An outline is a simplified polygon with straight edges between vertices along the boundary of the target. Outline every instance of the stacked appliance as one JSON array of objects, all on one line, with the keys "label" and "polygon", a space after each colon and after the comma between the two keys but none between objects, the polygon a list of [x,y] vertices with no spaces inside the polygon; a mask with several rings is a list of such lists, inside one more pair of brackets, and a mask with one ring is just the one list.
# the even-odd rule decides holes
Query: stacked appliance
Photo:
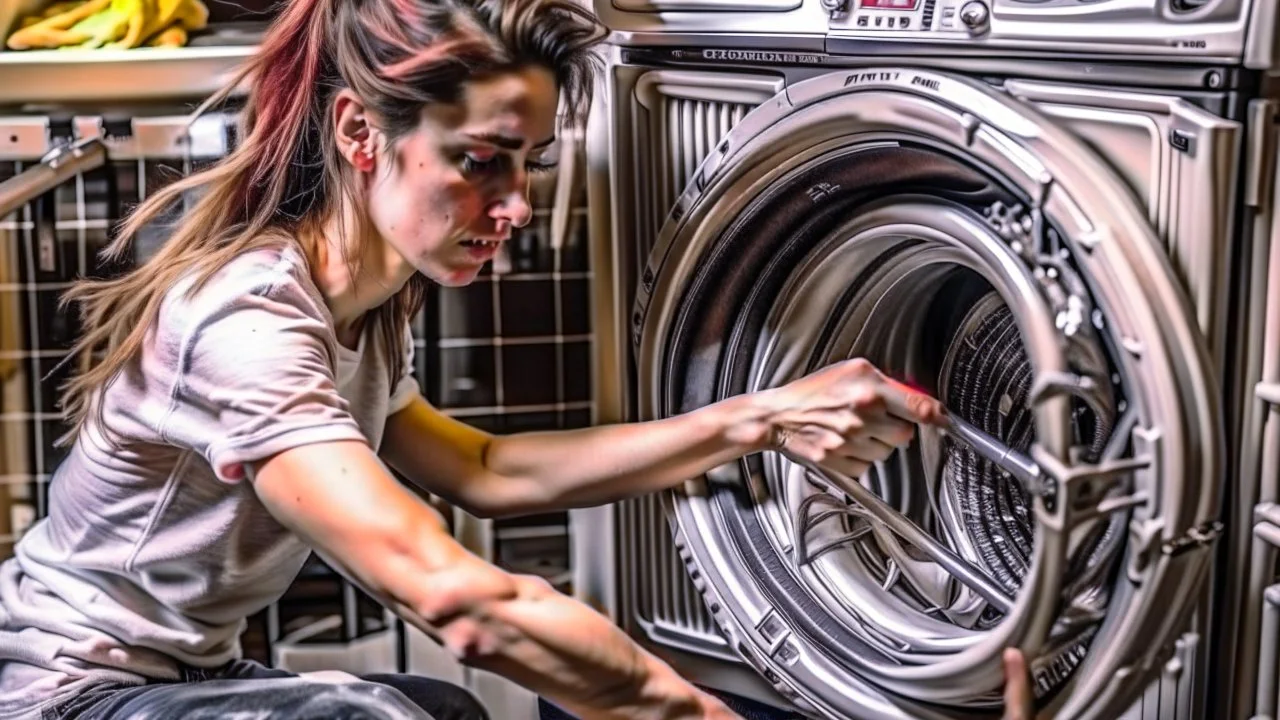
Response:
[{"label": "stacked appliance", "polygon": [[992,436],[1005,460],[923,427],[911,447],[854,480],[768,452],[720,467],[670,493],[577,513],[575,587],[697,682],[815,718],[999,717],[1000,650],[1015,645],[1029,652],[1043,718],[1276,718],[1279,680],[1280,596],[1275,559],[1280,531],[1280,243],[1274,243],[1280,12],[1271,0],[596,0],[595,10],[614,33],[588,139],[597,339],[597,421],[642,420],[688,411],[731,395],[779,385],[835,360],[859,356],[940,396],[955,413]]},{"label": "stacked appliance", "polygon": [[[66,451],[53,443],[67,431],[57,405],[59,387],[72,368],[65,354],[81,333],[76,307],[59,305],[63,292],[80,276],[108,277],[145,260],[167,239],[179,212],[197,195],[193,193],[142,232],[125,258],[110,261],[100,255],[129,211],[171,182],[224,158],[238,143],[240,97],[195,119],[189,112],[228,80],[255,48],[274,3],[243,0],[211,7],[211,26],[181,49],[0,52],[0,561],[7,559],[31,525],[47,513],[50,482]],[[581,427],[590,421],[591,391],[587,378],[591,342],[585,196],[577,166],[582,143],[577,135],[563,138],[561,170],[532,184],[533,219],[471,287],[432,289],[424,312],[414,320],[415,373],[426,396],[446,414],[494,433]],[[246,657],[293,672],[338,668],[355,674],[413,671],[468,686],[498,718],[537,718],[537,696],[494,674],[462,666],[428,636],[398,620],[318,558],[313,558],[280,601],[251,617],[241,640]],[[479,555],[511,571],[538,575],[568,592],[568,519],[564,512],[488,521],[442,505],[457,540]],[[0,39],[19,8],[0,1]]]}]

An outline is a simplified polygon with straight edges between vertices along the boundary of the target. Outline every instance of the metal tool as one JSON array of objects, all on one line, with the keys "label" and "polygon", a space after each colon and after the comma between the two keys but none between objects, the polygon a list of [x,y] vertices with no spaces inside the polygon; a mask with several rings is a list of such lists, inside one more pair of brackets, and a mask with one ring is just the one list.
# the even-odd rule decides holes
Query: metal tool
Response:
[{"label": "metal tool", "polygon": [[[979,455],[1019,480],[1026,489],[1033,491],[1039,487],[1041,471],[1038,465],[1030,458],[960,417],[953,414],[939,403],[940,409],[932,423],[952,437],[963,443]],[[918,414],[912,410],[911,396],[923,393],[904,384],[889,380],[889,390],[884,394],[889,414],[912,423]]]},{"label": "metal tool", "polygon": [[1040,468],[1032,459],[1012,448],[963,419],[948,412],[943,411],[943,421],[938,426],[948,434],[964,443],[977,454],[1018,479],[1026,489],[1033,490],[1039,486]]}]

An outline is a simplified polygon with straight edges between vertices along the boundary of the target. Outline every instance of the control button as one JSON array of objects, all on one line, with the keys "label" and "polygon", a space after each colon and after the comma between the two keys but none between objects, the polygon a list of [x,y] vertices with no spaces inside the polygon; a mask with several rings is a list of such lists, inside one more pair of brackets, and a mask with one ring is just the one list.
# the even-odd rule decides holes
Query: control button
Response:
[{"label": "control button", "polygon": [[1176,129],[1170,130],[1170,143],[1175,149],[1188,154],[1194,154],[1194,136],[1187,132]]},{"label": "control button", "polygon": [[990,17],[989,9],[985,3],[980,0],[971,0],[963,5],[960,10],[959,15],[961,22],[971,30],[975,32],[985,30],[988,24]]},{"label": "control button", "polygon": [[862,15],[857,18],[857,25],[860,27],[866,27],[868,24],[868,19],[866,15]]},{"label": "control button", "polygon": [[899,25],[904,28],[910,27],[911,18],[907,17],[901,17],[899,20]]},{"label": "control button", "polygon": [[875,26],[877,27],[881,27],[882,25],[883,17],[881,16],[876,16],[875,19]]}]

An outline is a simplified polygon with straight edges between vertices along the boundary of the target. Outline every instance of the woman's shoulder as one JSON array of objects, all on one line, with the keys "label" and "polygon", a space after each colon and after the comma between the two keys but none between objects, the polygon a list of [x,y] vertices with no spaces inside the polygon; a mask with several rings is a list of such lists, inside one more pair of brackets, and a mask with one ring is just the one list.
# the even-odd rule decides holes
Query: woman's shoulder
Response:
[{"label": "woman's shoulder", "polygon": [[240,310],[258,315],[267,314],[310,319],[328,325],[328,311],[310,276],[309,267],[300,250],[289,242],[268,244],[243,251],[206,275],[195,268],[185,274],[166,294],[161,306],[159,321],[162,329],[187,331],[193,327],[233,317]]},{"label": "woman's shoulder", "polygon": [[308,266],[298,247],[281,242],[264,245],[244,250],[210,271],[200,267],[193,267],[185,273],[166,295],[164,302],[192,306],[222,307],[238,300],[256,297],[272,297],[287,298],[296,294],[309,301],[321,300],[309,275]]}]

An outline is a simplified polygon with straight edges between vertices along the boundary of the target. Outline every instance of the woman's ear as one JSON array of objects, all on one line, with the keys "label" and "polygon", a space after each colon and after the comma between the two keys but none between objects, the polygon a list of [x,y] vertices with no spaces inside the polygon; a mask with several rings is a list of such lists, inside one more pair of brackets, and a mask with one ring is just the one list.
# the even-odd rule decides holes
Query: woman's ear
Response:
[{"label": "woman's ear", "polygon": [[338,94],[333,105],[335,136],[339,154],[358,171],[364,173],[372,172],[376,168],[378,152],[381,148],[382,133],[373,125],[363,103],[357,95],[349,89],[343,89]]}]

